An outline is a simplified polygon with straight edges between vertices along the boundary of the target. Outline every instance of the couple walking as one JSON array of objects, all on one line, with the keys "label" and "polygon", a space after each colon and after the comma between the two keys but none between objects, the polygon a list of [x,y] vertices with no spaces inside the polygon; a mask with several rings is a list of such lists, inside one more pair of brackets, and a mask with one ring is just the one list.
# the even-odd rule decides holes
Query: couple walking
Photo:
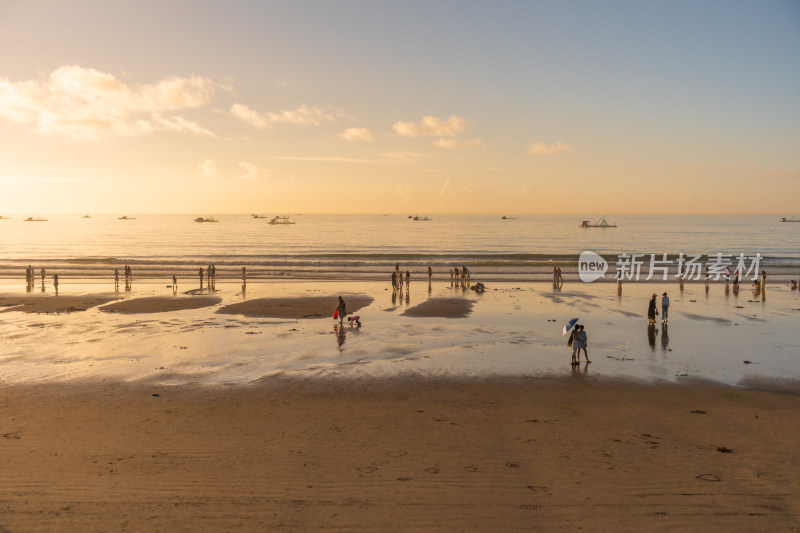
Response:
[{"label": "couple walking", "polygon": [[585,358],[587,364],[592,362],[588,359],[587,346],[587,336],[583,325],[576,324],[573,329],[567,344],[572,347],[572,365],[580,365],[580,350],[583,350]]}]

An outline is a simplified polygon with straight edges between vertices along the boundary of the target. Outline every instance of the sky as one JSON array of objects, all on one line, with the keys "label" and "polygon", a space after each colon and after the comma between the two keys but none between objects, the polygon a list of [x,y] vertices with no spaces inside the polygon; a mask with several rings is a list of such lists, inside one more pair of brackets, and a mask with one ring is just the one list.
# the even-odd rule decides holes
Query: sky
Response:
[{"label": "sky", "polygon": [[201,215],[236,213],[499,213],[503,214],[550,213],[767,213],[786,216],[800,214],[800,4],[797,0],[735,1],[379,1],[72,1],[0,0],[0,214],[95,213],[189,213]]}]

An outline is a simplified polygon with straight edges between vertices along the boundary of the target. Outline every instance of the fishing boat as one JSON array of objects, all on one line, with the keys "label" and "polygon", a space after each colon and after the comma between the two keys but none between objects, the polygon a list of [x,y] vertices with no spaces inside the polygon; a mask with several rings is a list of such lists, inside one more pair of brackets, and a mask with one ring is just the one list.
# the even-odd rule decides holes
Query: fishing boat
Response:
[{"label": "fishing boat", "polygon": [[268,216],[256,214],[251,214],[251,217],[255,219],[264,219],[269,218]]},{"label": "fishing boat", "polygon": [[0,215],[0,220],[6,220],[11,219],[11,217],[7,217]]},{"label": "fishing boat", "polygon": [[422,217],[418,216],[414,216],[413,219],[415,221],[428,221],[433,220],[426,216]]},{"label": "fishing boat", "polygon": [[790,218],[784,217],[780,218],[780,222],[800,222],[800,218],[799,220],[798,218],[794,216],[792,217],[788,217]]},{"label": "fishing boat", "polygon": [[505,215],[501,217],[501,220],[516,220],[516,217],[509,216],[505,216]]},{"label": "fishing boat", "polygon": [[120,220],[135,220],[135,217],[130,217],[126,215],[118,218]]},{"label": "fishing boat", "polygon": [[46,221],[48,220],[37,216],[38,217],[29,217],[23,220],[26,221]]},{"label": "fishing boat", "polygon": [[269,224],[274,225],[284,225],[295,224],[295,222],[290,220],[289,216],[274,216],[269,222]]},{"label": "fishing boat", "polygon": [[213,217],[209,217],[203,218],[204,217],[199,217],[193,220],[196,222],[218,222],[218,220]]},{"label": "fishing boat", "polygon": [[606,220],[605,215],[593,223],[588,220],[582,220],[578,227],[585,228],[615,228],[618,226],[615,224],[609,224]]}]

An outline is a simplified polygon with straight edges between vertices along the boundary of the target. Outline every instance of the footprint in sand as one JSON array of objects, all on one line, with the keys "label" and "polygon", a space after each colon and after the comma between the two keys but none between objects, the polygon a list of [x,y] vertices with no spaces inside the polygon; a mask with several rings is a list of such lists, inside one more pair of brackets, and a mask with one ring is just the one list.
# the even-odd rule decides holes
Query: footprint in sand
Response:
[{"label": "footprint in sand", "polygon": [[357,470],[363,473],[373,473],[379,469],[375,467],[357,467]]},{"label": "footprint in sand", "polygon": [[432,467],[424,469],[424,471],[432,474],[436,474],[440,472],[440,469],[435,467]]},{"label": "footprint in sand", "polygon": [[475,466],[468,466],[464,467],[464,470],[470,472],[477,472],[478,470],[479,469]]},{"label": "footprint in sand", "polygon": [[410,481],[414,479],[413,477],[400,477],[396,479],[399,481],[406,482]]},{"label": "footprint in sand", "polygon": [[705,480],[703,481],[720,482],[721,478],[713,474],[702,474],[697,476],[696,475],[696,479]]},{"label": "footprint in sand", "polygon": [[407,455],[407,451],[403,450],[398,450],[400,451],[393,451],[385,452],[384,455],[392,457],[401,457]]}]

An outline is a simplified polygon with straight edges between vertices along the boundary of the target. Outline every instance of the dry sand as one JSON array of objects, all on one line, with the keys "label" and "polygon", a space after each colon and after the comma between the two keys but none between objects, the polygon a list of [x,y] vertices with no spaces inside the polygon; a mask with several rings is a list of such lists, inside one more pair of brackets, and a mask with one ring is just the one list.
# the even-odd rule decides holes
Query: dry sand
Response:
[{"label": "dry sand", "polygon": [[[303,319],[301,318],[331,318],[336,309],[338,295],[330,296],[298,297],[264,298],[253,299],[242,302],[225,306],[217,311],[223,314],[236,314],[251,317]],[[342,296],[345,301],[348,313],[352,314],[369,305],[375,300],[371,296],[347,294]]]},{"label": "dry sand", "polygon": [[222,301],[221,298],[213,296],[195,296],[191,297],[153,297],[137,298],[118,302],[100,307],[101,310],[106,311],[135,314],[136,313],[151,313],[193,309],[208,307],[218,304]]},{"label": "dry sand", "polygon": [[3,311],[21,311],[27,313],[66,313],[76,311],[81,311],[119,299],[119,297],[110,296],[73,295],[63,296],[46,294],[40,295],[16,296],[6,295],[0,297],[0,305]]},{"label": "dry sand", "polygon": [[360,382],[268,380],[249,386],[208,388],[152,386],[140,383],[16,385],[0,388],[0,531],[219,531],[226,530],[267,531],[555,531],[797,531],[800,524],[799,396],[705,386],[597,384],[579,374],[553,381],[522,379],[448,381],[411,378]]},{"label": "dry sand", "polygon": [[425,301],[404,311],[401,315],[413,317],[426,317],[431,318],[435,317],[444,318],[463,318],[469,316],[476,301],[463,298],[430,298]]}]

